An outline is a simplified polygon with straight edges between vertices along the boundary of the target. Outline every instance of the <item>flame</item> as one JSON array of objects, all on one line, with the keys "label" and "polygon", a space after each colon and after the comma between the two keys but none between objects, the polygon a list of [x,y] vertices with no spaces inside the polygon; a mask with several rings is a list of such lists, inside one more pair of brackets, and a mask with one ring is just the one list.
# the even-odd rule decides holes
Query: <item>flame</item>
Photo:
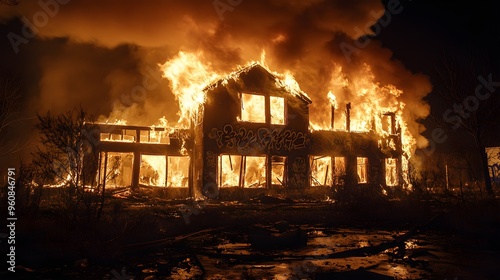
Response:
[{"label": "flame", "polygon": [[332,107],[336,109],[338,106],[337,102],[336,97],[332,92],[331,90],[330,90],[327,95],[328,98]]},{"label": "flame", "polygon": [[304,96],[310,99],[310,98],[306,93],[302,91],[298,83],[293,75],[290,71],[285,71],[284,75],[270,70],[266,68],[266,69],[276,77],[276,85],[279,87],[285,88],[286,90],[296,96]]},{"label": "flame", "polygon": [[170,82],[171,89],[180,106],[178,124],[182,127],[189,127],[191,121],[197,114],[199,106],[204,103],[206,98],[203,90],[207,84],[220,76],[213,72],[210,65],[202,63],[203,57],[202,52],[193,53],[181,52],[173,58],[162,65],[160,65],[163,73],[163,77],[167,78]]},{"label": "flame", "polygon": [[102,124],[117,125],[127,125],[127,120],[121,119],[114,119],[114,121],[109,119],[108,119],[103,122],[102,123]]},{"label": "flame", "polygon": [[183,156],[168,156],[168,166],[167,187],[188,187],[189,169],[190,160],[189,157]]},{"label": "flame", "polygon": [[265,104],[265,99],[264,95],[249,94],[243,93],[241,97],[242,106],[241,109],[241,121],[253,122],[260,123],[266,123]]},{"label": "flame", "polygon": [[140,181],[141,185],[142,184],[153,186],[165,186],[166,172],[165,174],[166,168],[166,157],[161,155],[141,155]]},{"label": "flame", "polygon": [[[350,112],[350,127],[352,132],[373,132],[377,134],[381,137],[385,137],[394,134],[400,134],[404,156],[402,160],[403,171],[407,171],[408,159],[414,152],[416,148],[416,140],[415,136],[411,134],[407,126],[403,113],[406,105],[399,97],[403,94],[402,90],[391,84],[382,84],[376,81],[370,65],[364,64],[358,73],[349,75],[345,74],[341,66],[335,64],[330,82],[328,92],[325,94],[328,100],[330,105],[336,109],[335,116],[335,129],[345,129],[346,118],[345,107],[349,101],[352,105]],[[330,117],[328,111],[324,110],[324,112],[318,111],[315,116],[310,125],[313,130],[331,130]],[[393,113],[396,124],[396,131],[390,131],[390,127],[389,120],[383,116],[388,113]],[[393,149],[397,149],[394,142],[389,142],[389,146]]]}]

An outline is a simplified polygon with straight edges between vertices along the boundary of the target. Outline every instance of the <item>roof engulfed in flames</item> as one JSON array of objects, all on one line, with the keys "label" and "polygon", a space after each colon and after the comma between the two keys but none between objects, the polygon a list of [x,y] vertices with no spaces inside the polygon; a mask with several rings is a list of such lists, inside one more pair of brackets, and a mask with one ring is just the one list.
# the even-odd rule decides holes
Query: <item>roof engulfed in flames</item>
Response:
[{"label": "roof engulfed in flames", "polygon": [[[347,78],[341,66],[335,65],[328,88],[330,89],[325,94],[333,108],[340,109],[348,103],[354,104],[351,113],[351,130],[361,132],[373,130],[381,135],[385,135],[389,133],[382,128],[387,126],[382,123],[384,114],[390,112],[395,114],[397,122],[403,136],[404,149],[408,156],[412,154],[416,147],[416,140],[407,128],[403,112],[406,104],[398,98],[404,92],[391,84],[383,85],[375,81],[370,65],[364,64],[363,71],[353,78]],[[276,84],[292,94],[314,102],[300,87],[290,71],[280,74],[269,69],[264,61],[259,62],[251,61],[230,74],[216,73],[209,63],[204,63],[203,52],[190,53],[186,52],[179,52],[176,56],[161,65],[163,76],[169,80],[171,89],[179,103],[178,126],[188,127],[190,119],[195,116],[200,105],[206,101],[205,90],[206,88],[214,85],[216,80],[224,82],[228,80],[237,78],[240,74],[258,64],[263,67],[276,78]],[[310,127],[314,130],[328,130],[332,129],[330,122],[329,112],[324,112],[324,116],[311,120]],[[344,130],[345,114],[337,114],[335,121],[335,128]],[[312,112],[316,114],[320,112]]]},{"label": "roof engulfed in flames", "polygon": [[332,128],[330,120],[331,111],[325,110],[316,110],[311,113],[310,130],[345,130],[346,115],[343,110],[348,102],[352,104],[350,128],[354,132],[365,132],[372,131],[383,137],[396,132],[386,129],[391,126],[383,116],[389,113],[393,114],[397,125],[397,133],[401,134],[402,138],[405,161],[413,154],[417,146],[416,135],[412,134],[408,128],[409,112],[404,108],[408,105],[400,98],[404,91],[389,83],[383,84],[376,81],[371,66],[365,63],[356,75],[347,75],[342,65],[334,64],[330,80],[327,87],[328,91],[323,94],[317,93],[311,98],[303,91],[290,70],[282,74],[270,70],[266,64],[264,51],[260,62],[252,61],[243,66],[239,66],[237,70],[229,74],[219,73],[214,70],[210,63],[206,63],[202,52],[180,52],[161,66],[163,76],[169,80],[171,89],[179,105],[179,118],[177,126],[184,127],[189,127],[191,119],[197,115],[200,105],[206,101],[206,89],[215,85],[217,81],[224,83],[231,79],[236,79],[241,73],[250,69],[256,65],[260,65],[275,77],[277,86],[282,88],[294,95],[299,96],[310,102],[320,102],[327,100],[327,105],[336,110],[334,128]]},{"label": "roof engulfed in flames", "polygon": [[239,66],[237,70],[228,74],[216,73],[211,67],[209,63],[203,63],[203,52],[191,53],[184,52],[180,51],[175,57],[160,65],[163,73],[163,77],[169,79],[171,89],[175,97],[179,104],[180,109],[178,113],[179,118],[177,126],[188,127],[191,119],[196,115],[200,105],[204,103],[206,99],[206,89],[214,85],[216,81],[220,81],[224,84],[231,79],[235,79],[243,72],[247,71],[257,65],[259,65],[264,68],[275,77],[276,85],[281,88],[283,88],[287,91],[306,100],[310,103],[311,99],[300,87],[298,83],[289,70],[284,74],[277,73],[272,71],[262,62],[251,61],[244,66]]}]

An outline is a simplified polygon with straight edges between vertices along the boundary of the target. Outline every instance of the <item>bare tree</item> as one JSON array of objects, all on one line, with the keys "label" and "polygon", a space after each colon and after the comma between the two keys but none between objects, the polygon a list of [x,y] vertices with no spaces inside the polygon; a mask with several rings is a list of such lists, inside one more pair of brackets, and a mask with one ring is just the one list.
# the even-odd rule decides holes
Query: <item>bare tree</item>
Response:
[{"label": "bare tree", "polygon": [[46,183],[60,187],[64,190],[62,194],[62,203],[74,221],[83,214],[89,219],[98,219],[104,202],[104,186],[96,184],[99,154],[96,145],[99,142],[93,141],[90,131],[94,130],[94,124],[86,112],[80,108],[72,110],[60,115],[54,116],[49,112],[44,116],[38,116],[39,123],[35,126],[40,131],[42,145],[34,155],[33,165],[39,170],[38,174],[43,174]]},{"label": "bare tree", "polygon": [[487,156],[485,149],[489,140],[493,137],[500,126],[500,120],[496,112],[500,99],[500,89],[496,92],[497,83],[493,72],[487,61],[476,55],[468,57],[445,57],[441,66],[437,69],[441,79],[436,83],[434,90],[440,95],[443,110],[439,112],[434,112],[433,117],[437,124],[448,132],[448,136],[455,136],[454,142],[466,141],[471,146],[472,152],[475,156],[475,161],[480,165],[480,174],[484,181],[486,190],[489,194],[493,194],[488,168]]}]

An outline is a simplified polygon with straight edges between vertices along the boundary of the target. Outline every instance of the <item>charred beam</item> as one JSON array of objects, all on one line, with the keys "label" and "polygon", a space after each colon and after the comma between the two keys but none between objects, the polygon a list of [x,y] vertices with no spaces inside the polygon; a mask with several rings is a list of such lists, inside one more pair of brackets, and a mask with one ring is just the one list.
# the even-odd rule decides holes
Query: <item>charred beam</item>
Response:
[{"label": "charred beam", "polygon": [[351,104],[350,102],[346,104],[346,131],[350,132],[350,114],[351,108]]},{"label": "charred beam", "polygon": [[331,108],[331,129],[334,130],[335,113],[335,106],[332,105]]}]

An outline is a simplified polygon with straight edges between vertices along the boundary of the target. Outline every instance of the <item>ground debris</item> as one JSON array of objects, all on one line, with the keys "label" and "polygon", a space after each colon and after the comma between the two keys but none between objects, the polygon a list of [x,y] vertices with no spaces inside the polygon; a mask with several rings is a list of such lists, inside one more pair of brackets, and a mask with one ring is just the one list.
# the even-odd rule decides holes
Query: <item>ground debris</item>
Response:
[{"label": "ground debris", "polygon": [[250,203],[272,204],[281,204],[279,203],[288,204],[292,204],[293,202],[293,200],[289,199],[290,198],[284,199],[280,198],[264,194],[265,193],[262,193],[250,199]]}]

